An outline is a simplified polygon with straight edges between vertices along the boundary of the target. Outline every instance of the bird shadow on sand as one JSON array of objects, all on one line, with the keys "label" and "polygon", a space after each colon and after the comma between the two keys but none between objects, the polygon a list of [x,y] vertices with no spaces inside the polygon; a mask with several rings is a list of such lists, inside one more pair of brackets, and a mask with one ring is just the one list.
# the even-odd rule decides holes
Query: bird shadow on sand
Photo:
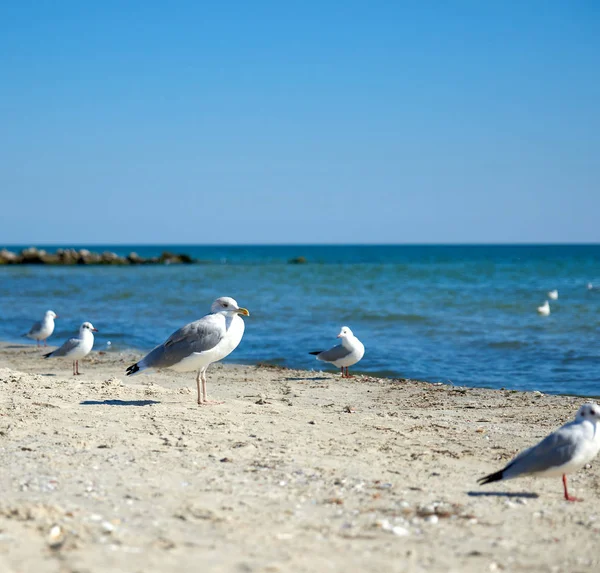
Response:
[{"label": "bird shadow on sand", "polygon": [[473,497],[495,497],[518,498],[527,498],[532,499],[539,498],[539,495],[537,493],[529,492],[508,492],[488,491],[484,492],[480,491],[469,491],[466,495]]},{"label": "bird shadow on sand", "polygon": [[322,381],[330,379],[328,377],[320,376],[315,376],[313,377],[287,377],[283,380],[290,381]]},{"label": "bird shadow on sand", "polygon": [[128,400],[109,399],[105,400],[98,401],[92,400],[88,400],[80,402],[80,405],[96,405],[119,406],[146,406],[156,404],[160,404],[160,401],[150,400]]}]

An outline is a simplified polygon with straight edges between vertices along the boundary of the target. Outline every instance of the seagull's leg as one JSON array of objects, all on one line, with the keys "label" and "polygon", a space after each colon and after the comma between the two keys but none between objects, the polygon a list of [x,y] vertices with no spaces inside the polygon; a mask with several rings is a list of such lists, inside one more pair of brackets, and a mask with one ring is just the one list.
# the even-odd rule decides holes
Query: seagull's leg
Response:
[{"label": "seagull's leg", "polygon": [[37,346],[38,348],[42,345],[40,345],[40,340],[38,339],[36,339]]},{"label": "seagull's leg", "polygon": [[202,385],[202,392],[203,396],[202,401],[202,405],[209,405],[222,404],[223,402],[216,401],[212,401],[207,399],[206,380],[206,369],[205,367],[202,371],[201,375]]},{"label": "seagull's leg", "polygon": [[198,370],[196,378],[197,386],[197,402],[200,406],[202,403],[200,395],[200,384],[201,374],[201,370]]},{"label": "seagull's leg", "polygon": [[44,339],[44,347],[47,347],[47,339]]},{"label": "seagull's leg", "polygon": [[76,369],[76,375],[81,375],[81,372],[80,374],[79,369],[78,360],[75,361]]},{"label": "seagull's leg", "polygon": [[347,369],[350,367],[346,367],[346,378],[353,378],[353,376],[349,374],[349,370]]},{"label": "seagull's leg", "polygon": [[77,375],[76,374],[75,365],[75,361],[73,361],[72,364],[73,376]]},{"label": "seagull's leg", "polygon": [[563,474],[562,479],[564,488],[564,492],[565,500],[572,502],[580,501],[584,501],[582,499],[575,497],[571,496],[568,494],[567,485],[567,481],[566,474]]}]

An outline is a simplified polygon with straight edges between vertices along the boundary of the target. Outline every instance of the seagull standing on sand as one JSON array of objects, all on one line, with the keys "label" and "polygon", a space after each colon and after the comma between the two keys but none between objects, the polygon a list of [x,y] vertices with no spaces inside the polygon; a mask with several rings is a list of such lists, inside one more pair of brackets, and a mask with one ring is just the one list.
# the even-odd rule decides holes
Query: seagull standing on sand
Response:
[{"label": "seagull standing on sand", "polygon": [[[248,309],[239,307],[236,301],[229,297],[222,297],[215,300],[211,307],[211,313],[196,321],[186,325],[175,332],[163,343],[155,348],[137,363],[127,368],[126,375],[132,375],[147,369],[159,369],[170,368],[178,372],[197,371],[196,379],[199,405],[203,405],[220,402],[212,402],[207,399],[206,384],[206,371],[209,365],[226,357],[239,345],[246,325],[240,315],[249,316]],[[200,385],[202,382],[202,398]]]},{"label": "seagull standing on sand", "polygon": [[55,327],[54,319],[59,318],[53,310],[48,310],[41,321],[34,324],[31,328],[29,332],[23,335],[37,341],[37,346],[40,347],[40,341],[44,340],[44,346],[47,346],[47,338],[52,335]]},{"label": "seagull standing on sand", "polygon": [[348,367],[352,366],[360,361],[364,355],[365,349],[363,344],[353,334],[349,327],[343,326],[337,338],[340,338],[342,343],[326,351],[320,351],[310,352],[311,355],[315,355],[318,360],[330,363],[337,367],[341,368],[341,378],[351,378],[348,372]]},{"label": "seagull standing on sand", "polygon": [[547,294],[548,298],[552,300],[557,300],[558,298],[558,290],[555,289],[550,291]]},{"label": "seagull standing on sand", "polygon": [[548,300],[546,300],[542,306],[537,307],[537,312],[541,315],[547,316],[550,315],[550,306]]},{"label": "seagull standing on sand", "polygon": [[497,481],[515,478],[528,475],[543,477],[553,477],[562,475],[564,491],[564,496],[567,501],[581,501],[580,499],[570,496],[568,492],[566,474],[577,471],[594,459],[600,450],[600,434],[598,430],[598,423],[600,419],[600,407],[595,403],[586,403],[580,407],[574,420],[566,424],[534,446],[520,453],[503,469],[478,480],[481,485]]},{"label": "seagull standing on sand", "polygon": [[80,327],[78,337],[71,338],[64,343],[61,347],[54,351],[44,355],[45,358],[70,358],[73,362],[73,375],[80,375],[78,367],[78,361],[88,355],[92,349],[94,342],[94,337],[93,332],[98,332],[90,322],[84,322]]}]

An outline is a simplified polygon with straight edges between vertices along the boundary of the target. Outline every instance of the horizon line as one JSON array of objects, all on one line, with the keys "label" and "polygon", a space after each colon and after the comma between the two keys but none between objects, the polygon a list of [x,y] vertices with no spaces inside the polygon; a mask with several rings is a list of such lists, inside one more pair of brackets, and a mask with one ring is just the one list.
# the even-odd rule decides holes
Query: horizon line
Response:
[{"label": "horizon line", "polygon": [[0,248],[21,247],[32,248],[47,247],[61,247],[68,248],[74,245],[85,246],[122,247],[128,246],[149,247],[175,246],[198,247],[381,247],[390,246],[407,247],[411,246],[418,247],[460,247],[471,246],[475,247],[484,246],[496,247],[509,246],[517,247],[538,246],[600,246],[600,242],[455,242],[439,243],[433,242],[429,243],[425,242],[381,243],[337,243],[333,242],[315,243],[184,243],[167,242],[165,243],[143,242],[138,243],[126,242],[111,243],[107,242],[76,242],[68,243],[64,242],[16,243],[0,243]]}]

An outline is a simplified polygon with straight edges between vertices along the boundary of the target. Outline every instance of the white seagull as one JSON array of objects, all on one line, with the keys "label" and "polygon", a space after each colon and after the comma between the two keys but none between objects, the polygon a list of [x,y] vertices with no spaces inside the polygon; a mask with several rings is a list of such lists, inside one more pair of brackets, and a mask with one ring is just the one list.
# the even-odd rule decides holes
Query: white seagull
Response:
[{"label": "white seagull", "polygon": [[537,312],[541,315],[547,316],[550,315],[550,306],[548,300],[546,300],[542,306],[537,307]]},{"label": "white seagull", "polygon": [[48,310],[44,315],[43,319],[39,322],[34,323],[29,332],[23,335],[37,341],[37,346],[40,347],[40,341],[44,340],[44,346],[47,346],[47,338],[52,335],[55,327],[54,320],[59,317],[54,311]]},{"label": "white seagull", "polygon": [[550,291],[547,294],[548,298],[552,300],[557,300],[558,298],[558,290],[555,289]]},{"label": "white seagull", "polygon": [[[126,375],[132,375],[147,369],[160,369],[169,368],[178,372],[197,371],[196,379],[199,405],[215,403],[207,400],[206,383],[206,371],[209,365],[226,357],[239,345],[246,325],[240,315],[249,316],[249,310],[239,307],[234,298],[222,297],[215,300],[211,307],[211,313],[196,321],[184,326],[172,334],[166,341],[155,348],[137,363],[127,368]],[[200,383],[202,383],[202,398],[201,394]]]},{"label": "white seagull", "polygon": [[580,407],[574,420],[566,424],[548,436],[536,445],[520,453],[503,469],[478,480],[481,485],[497,481],[515,478],[528,475],[543,477],[554,477],[562,475],[564,491],[564,496],[567,501],[582,501],[568,494],[566,474],[577,471],[594,459],[600,450],[600,434],[598,430],[598,423],[600,419],[600,407],[595,403],[586,403]]},{"label": "white seagull", "polygon": [[310,354],[315,356],[319,360],[330,363],[337,367],[341,368],[341,378],[350,378],[347,367],[352,366],[360,361],[364,355],[365,349],[363,344],[353,334],[349,327],[343,326],[337,337],[341,339],[341,344],[325,351],[320,351],[310,352]]},{"label": "white seagull", "polygon": [[94,337],[93,332],[98,332],[90,322],[84,322],[80,327],[78,336],[67,340],[63,345],[54,351],[44,355],[45,358],[70,358],[73,362],[73,375],[80,375],[78,367],[78,361],[88,355],[92,349],[94,342]]}]

